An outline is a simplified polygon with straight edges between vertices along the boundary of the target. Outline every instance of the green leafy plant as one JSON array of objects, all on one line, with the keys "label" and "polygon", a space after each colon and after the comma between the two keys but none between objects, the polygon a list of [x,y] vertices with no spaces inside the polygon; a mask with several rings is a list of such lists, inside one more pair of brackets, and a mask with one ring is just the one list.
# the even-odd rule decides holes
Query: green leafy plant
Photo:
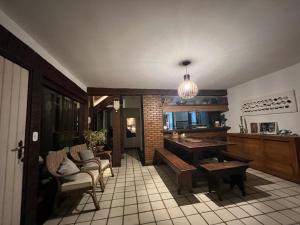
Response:
[{"label": "green leafy plant", "polygon": [[98,131],[93,131],[89,130],[84,132],[84,134],[83,134],[89,148],[92,149],[97,146],[100,146],[105,144],[106,142],[106,135],[107,131],[106,129],[102,129]]},{"label": "green leafy plant", "polygon": [[214,121],[219,121],[221,125],[222,126],[226,126],[226,122],[227,120],[224,113],[218,113],[215,117]]}]

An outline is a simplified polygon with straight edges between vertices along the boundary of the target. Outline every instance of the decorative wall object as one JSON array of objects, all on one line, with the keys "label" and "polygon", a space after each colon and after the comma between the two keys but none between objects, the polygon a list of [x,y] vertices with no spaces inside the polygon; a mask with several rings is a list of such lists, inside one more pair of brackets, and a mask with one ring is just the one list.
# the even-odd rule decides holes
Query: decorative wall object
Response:
[{"label": "decorative wall object", "polygon": [[240,129],[240,133],[246,133],[246,132],[244,125],[244,121],[243,123],[244,119],[243,121],[243,116],[240,116],[240,124],[239,125]]},{"label": "decorative wall object", "polygon": [[294,90],[290,91],[267,96],[262,97],[250,100],[246,100],[242,102],[241,110],[243,115],[258,115],[265,114],[286,113],[296,112],[298,111],[297,106],[295,92]]},{"label": "decorative wall object", "polygon": [[256,123],[250,123],[251,134],[252,133],[258,133],[258,124]]},{"label": "decorative wall object", "polygon": [[259,132],[263,134],[277,134],[278,128],[277,123],[275,122],[261,122],[263,123],[259,123]]}]

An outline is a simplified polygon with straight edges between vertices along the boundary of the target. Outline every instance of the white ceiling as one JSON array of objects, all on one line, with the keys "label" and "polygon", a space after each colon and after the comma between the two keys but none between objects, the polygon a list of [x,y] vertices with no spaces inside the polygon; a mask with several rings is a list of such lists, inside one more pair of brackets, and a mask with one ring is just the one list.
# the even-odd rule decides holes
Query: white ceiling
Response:
[{"label": "white ceiling", "polygon": [[176,88],[183,78],[185,69],[177,64],[184,59],[191,59],[194,63],[188,68],[192,78],[201,89],[207,89],[228,88],[300,62],[300,1],[296,0],[204,0],[107,0],[62,0],[58,1],[48,0],[0,0],[0,6],[3,11],[26,31],[64,66],[88,86],[96,87],[151,88]]}]

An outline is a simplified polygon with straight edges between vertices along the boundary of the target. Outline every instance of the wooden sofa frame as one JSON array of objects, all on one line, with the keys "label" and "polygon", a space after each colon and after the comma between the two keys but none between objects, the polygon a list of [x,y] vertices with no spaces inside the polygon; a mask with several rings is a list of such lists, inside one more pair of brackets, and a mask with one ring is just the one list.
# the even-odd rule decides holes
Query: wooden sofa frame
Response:
[{"label": "wooden sofa frame", "polygon": [[[82,168],[79,172],[67,175],[62,175],[58,173],[58,170],[61,164],[65,157],[67,157],[67,154],[65,150],[58,150],[60,151],[56,151],[50,152],[47,156],[46,161],[46,165],[48,170],[52,176],[56,179],[58,187],[58,191],[56,197],[55,204],[55,208],[59,195],[65,192],[81,192],[89,194],[92,198],[96,209],[100,209],[100,207],[96,197],[96,186],[97,184],[100,180],[100,175],[101,171],[99,170],[99,175],[95,178],[92,173],[91,171],[85,170]],[[91,178],[91,185],[78,188],[75,188],[71,190],[65,191],[62,190],[62,185],[65,183],[64,178],[81,173],[89,175]],[[99,168],[100,168],[100,165],[98,161],[96,160],[89,160],[89,162],[94,162],[99,164]],[[80,182],[79,178],[77,181]]]}]

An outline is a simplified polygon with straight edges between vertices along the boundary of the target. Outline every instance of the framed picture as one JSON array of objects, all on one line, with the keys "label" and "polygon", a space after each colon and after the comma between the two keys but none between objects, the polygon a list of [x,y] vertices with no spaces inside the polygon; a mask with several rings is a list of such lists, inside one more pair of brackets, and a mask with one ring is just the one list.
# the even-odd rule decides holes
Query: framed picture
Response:
[{"label": "framed picture", "polygon": [[250,123],[250,125],[251,133],[255,133],[253,134],[258,133],[258,124],[256,123]]},{"label": "framed picture", "polygon": [[259,123],[259,129],[260,133],[265,134],[277,134],[277,122],[262,122],[264,123]]}]

